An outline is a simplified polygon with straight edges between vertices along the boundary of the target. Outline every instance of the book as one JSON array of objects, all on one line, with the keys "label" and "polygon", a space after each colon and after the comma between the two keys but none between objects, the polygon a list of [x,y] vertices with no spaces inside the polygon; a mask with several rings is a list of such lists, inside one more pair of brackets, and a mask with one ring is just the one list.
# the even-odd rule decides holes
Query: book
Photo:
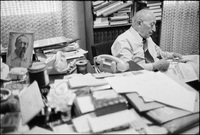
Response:
[{"label": "book", "polygon": [[129,17],[127,13],[126,15],[122,16],[116,16],[110,17],[108,18],[112,21],[121,20],[127,20]]},{"label": "book", "polygon": [[156,16],[156,20],[161,20],[163,18],[160,16]]},{"label": "book", "polygon": [[99,26],[108,26],[109,24],[108,17],[97,17],[95,21],[94,22],[94,27]]},{"label": "book", "polygon": [[103,16],[107,16],[112,14],[113,13],[118,11],[119,10],[132,5],[134,3],[131,1],[127,1],[127,2],[117,6],[115,8],[111,9],[104,13],[103,12]]},{"label": "book", "polygon": [[160,12],[155,12],[153,13],[155,17],[159,16],[158,17],[162,15],[162,13]]},{"label": "book", "polygon": [[108,22],[108,17],[97,17],[95,21],[93,22],[99,23],[103,23]]},{"label": "book", "polygon": [[103,27],[109,26],[109,23],[95,23],[94,26],[94,28]]},{"label": "book", "polygon": [[160,8],[156,9],[151,9],[151,10],[153,13],[160,12],[163,10]]},{"label": "book", "polygon": [[123,20],[115,21],[110,21],[110,25],[115,25],[126,24],[130,23],[129,22],[128,18],[127,20]]},{"label": "book", "polygon": [[161,8],[160,4],[159,6],[152,6],[148,8],[150,9],[156,9]]},{"label": "book", "polygon": [[147,6],[148,7],[155,6],[159,6],[163,4],[161,2],[149,3],[148,1]]},{"label": "book", "polygon": [[199,113],[199,102],[197,99],[195,102],[194,111],[192,112],[184,110],[169,106],[166,106],[152,110],[149,111],[145,114],[160,124],[165,123],[172,120],[183,117],[190,115],[190,116],[194,116]]},{"label": "book", "polygon": [[96,11],[101,9],[110,4],[108,1],[104,1],[104,2],[97,6],[93,7],[93,11],[95,14]]},{"label": "book", "polygon": [[92,4],[94,7],[98,5],[103,3],[105,1],[102,0],[98,0],[100,1],[92,1]]},{"label": "book", "polygon": [[99,9],[96,13],[96,16],[100,16],[104,13],[105,13],[109,10],[114,8],[119,5],[123,4],[123,1],[117,1],[113,2],[114,1],[110,2],[111,4],[105,7],[100,10]]},{"label": "book", "polygon": [[94,105],[95,111],[96,116],[101,116],[103,115],[112,113],[120,111],[127,109],[127,103],[128,103],[126,99],[122,96],[117,93],[112,89],[107,89],[109,90],[94,91],[92,94],[92,101]]},{"label": "book", "polygon": [[112,14],[114,15],[112,16],[125,16],[130,14],[128,13],[124,13],[116,12]]},{"label": "book", "polygon": [[131,7],[130,6],[128,7],[123,8],[119,10],[117,11],[119,12],[128,12],[126,13],[131,12]]}]

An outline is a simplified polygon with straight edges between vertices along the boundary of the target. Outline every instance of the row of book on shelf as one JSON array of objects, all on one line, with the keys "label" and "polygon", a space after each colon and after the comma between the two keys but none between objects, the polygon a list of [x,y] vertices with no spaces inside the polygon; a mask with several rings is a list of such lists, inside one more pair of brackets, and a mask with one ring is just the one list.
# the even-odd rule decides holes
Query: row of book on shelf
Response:
[{"label": "row of book on shelf", "polygon": [[109,26],[116,25],[127,24],[131,22],[131,17],[130,19],[131,13],[131,5],[134,3],[131,1],[94,1],[92,2],[93,10],[93,14],[95,15],[94,20],[94,27]]},{"label": "row of book on shelf", "polygon": [[147,0],[146,5],[154,14],[156,18],[156,20],[161,20],[162,16],[162,10],[161,5],[162,7],[162,2],[160,1],[148,1]]},{"label": "row of book on shelf", "polygon": [[105,42],[113,40],[115,40],[119,34],[120,34],[127,30],[127,27],[123,27],[123,28],[118,29],[120,28],[112,29],[100,30],[94,31],[94,41],[95,45],[97,43]]}]

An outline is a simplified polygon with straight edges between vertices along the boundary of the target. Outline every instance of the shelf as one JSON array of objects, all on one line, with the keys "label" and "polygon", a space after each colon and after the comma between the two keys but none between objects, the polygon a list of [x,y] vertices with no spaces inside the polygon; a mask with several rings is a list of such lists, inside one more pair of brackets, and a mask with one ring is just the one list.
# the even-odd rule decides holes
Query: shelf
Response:
[{"label": "shelf", "polygon": [[107,28],[113,27],[117,27],[130,26],[132,25],[132,23],[129,23],[125,24],[114,25],[100,26],[94,26],[94,29]]}]

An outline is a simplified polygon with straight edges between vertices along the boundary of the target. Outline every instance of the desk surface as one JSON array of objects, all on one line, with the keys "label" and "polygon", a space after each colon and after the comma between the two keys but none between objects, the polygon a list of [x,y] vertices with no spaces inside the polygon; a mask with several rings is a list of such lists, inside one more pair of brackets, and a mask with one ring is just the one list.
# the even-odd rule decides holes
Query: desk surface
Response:
[{"label": "desk surface", "polygon": [[[188,133],[193,133],[195,131],[196,134],[196,130],[199,129],[199,124],[198,124],[194,126],[187,130],[187,129],[183,131],[180,131],[184,133],[184,132],[186,133],[190,132]],[[63,76],[63,74],[59,75],[53,75],[49,76],[50,80],[50,83],[53,83],[55,79],[63,79],[64,74]],[[143,69],[139,66],[137,65],[134,64],[136,63],[131,63],[131,67],[130,65],[131,69],[131,71],[136,70],[141,70]],[[95,71],[91,64],[88,62],[87,67],[87,72],[90,73],[95,73]],[[186,85],[185,83],[184,85]],[[188,87],[187,85],[186,87]]]}]

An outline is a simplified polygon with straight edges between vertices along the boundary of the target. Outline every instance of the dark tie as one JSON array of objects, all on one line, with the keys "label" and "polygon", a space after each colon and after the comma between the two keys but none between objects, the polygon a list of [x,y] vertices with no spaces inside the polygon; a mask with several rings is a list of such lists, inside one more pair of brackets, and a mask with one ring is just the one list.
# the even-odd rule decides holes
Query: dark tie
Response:
[{"label": "dark tie", "polygon": [[[147,41],[144,37],[143,40],[143,46],[145,61],[147,63],[153,63],[154,61],[153,57],[151,55],[148,50]],[[145,50],[146,50],[146,51],[145,52]]]}]

